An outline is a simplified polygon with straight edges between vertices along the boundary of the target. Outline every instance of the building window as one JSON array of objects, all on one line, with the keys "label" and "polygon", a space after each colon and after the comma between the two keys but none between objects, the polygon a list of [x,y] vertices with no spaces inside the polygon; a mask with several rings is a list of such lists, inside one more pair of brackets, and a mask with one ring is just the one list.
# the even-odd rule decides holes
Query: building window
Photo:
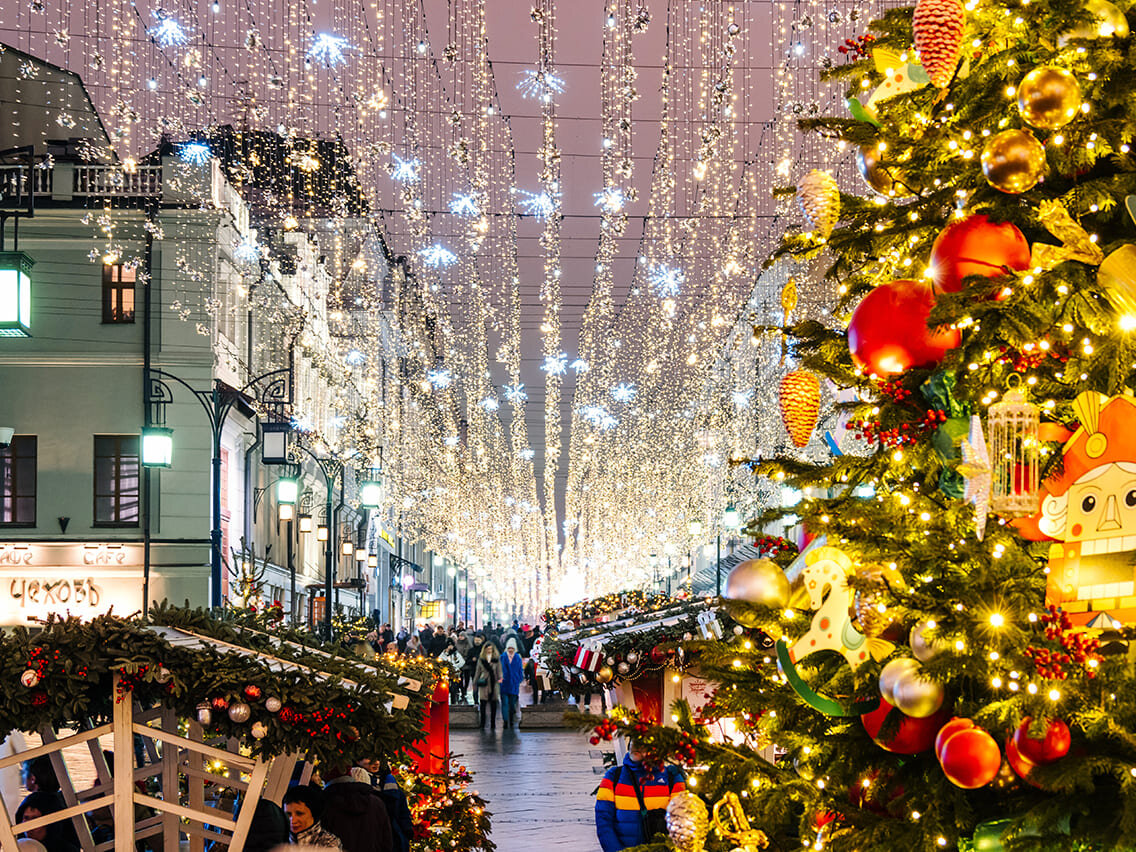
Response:
[{"label": "building window", "polygon": [[139,436],[94,436],[94,524],[102,526],[134,526],[138,524],[140,503],[139,452]]},{"label": "building window", "polygon": [[119,264],[104,264],[103,268],[103,323],[135,323],[135,297],[136,267]]},{"label": "building window", "polygon": [[36,510],[37,436],[13,436],[9,447],[0,451],[0,524],[8,526],[19,526],[34,527]]}]

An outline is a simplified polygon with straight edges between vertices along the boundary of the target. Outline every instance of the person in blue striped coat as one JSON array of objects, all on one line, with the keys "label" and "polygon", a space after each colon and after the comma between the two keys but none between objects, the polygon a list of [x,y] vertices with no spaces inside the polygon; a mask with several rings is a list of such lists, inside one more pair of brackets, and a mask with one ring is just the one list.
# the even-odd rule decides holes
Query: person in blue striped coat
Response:
[{"label": "person in blue striped coat", "polygon": [[642,844],[652,839],[647,835],[649,828],[665,831],[663,815],[670,800],[676,794],[685,790],[684,777],[677,767],[648,768],[644,763],[644,754],[640,743],[633,741],[621,765],[614,766],[607,771],[598,789],[595,810],[596,830],[603,852],[615,852]]}]

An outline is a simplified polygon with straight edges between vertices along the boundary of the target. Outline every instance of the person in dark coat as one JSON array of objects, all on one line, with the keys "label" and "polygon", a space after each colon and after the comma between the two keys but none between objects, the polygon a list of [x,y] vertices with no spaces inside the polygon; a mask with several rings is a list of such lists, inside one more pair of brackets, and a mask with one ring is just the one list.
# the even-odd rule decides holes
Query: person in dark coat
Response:
[{"label": "person in dark coat", "polygon": [[394,852],[391,825],[384,802],[370,784],[354,780],[348,767],[330,767],[326,773],[324,793],[325,798],[323,815],[321,821],[325,829],[337,835],[340,839],[346,852]]},{"label": "person in dark coat", "polygon": [[[243,848],[244,852],[267,852],[278,845],[288,843],[288,820],[280,806],[269,800],[261,798],[257,803],[247,837]],[[234,808],[234,820],[239,816],[239,802]]]},{"label": "person in dark coat", "polygon": [[382,761],[374,774],[376,786],[387,810],[391,825],[395,848],[395,852],[410,852],[410,842],[414,835],[414,825],[406,794],[400,786],[387,761]]},{"label": "person in dark coat", "polygon": [[500,689],[502,674],[500,656],[497,648],[491,641],[484,644],[475,669],[474,681],[479,703],[479,728],[484,731],[487,718],[490,722],[491,730],[495,731],[498,703],[501,693]]},{"label": "person in dark coat", "polygon": [[522,658],[515,639],[511,638],[506,643],[505,653],[501,658],[500,662],[502,675],[501,690],[502,716],[505,728],[515,727],[518,703],[519,690],[524,678]]},{"label": "person in dark coat", "polygon": [[[22,836],[39,841],[48,852],[79,852],[79,846],[70,839],[68,835],[74,836],[70,822],[58,822],[22,833]],[[15,819],[16,823],[28,821],[62,810],[62,798],[56,793],[41,791],[29,793],[18,808]]]},{"label": "person in dark coat", "polygon": [[325,797],[323,791],[316,785],[296,785],[289,788],[283,796],[283,807],[289,821],[289,839],[292,844],[345,851],[343,844],[337,835],[322,826],[321,821],[324,810]]}]

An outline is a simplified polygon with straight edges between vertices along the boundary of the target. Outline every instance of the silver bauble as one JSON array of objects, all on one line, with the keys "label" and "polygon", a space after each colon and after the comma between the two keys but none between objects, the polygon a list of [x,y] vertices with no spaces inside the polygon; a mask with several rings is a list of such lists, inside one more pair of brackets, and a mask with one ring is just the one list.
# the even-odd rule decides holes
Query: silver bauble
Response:
[{"label": "silver bauble", "polygon": [[[780,567],[770,560],[761,558],[743,561],[731,570],[726,580],[725,597],[729,600],[783,609],[788,603],[790,595],[790,587],[788,579]],[[747,627],[757,627],[758,620],[754,613],[743,607],[731,607],[729,611],[736,621]]]},{"label": "silver bauble", "polygon": [[679,852],[703,852],[705,839],[709,830],[709,815],[707,807],[697,795],[688,791],[683,791],[673,796],[666,807],[666,822],[669,838]]},{"label": "silver bauble", "polygon": [[212,712],[209,706],[204,704],[198,704],[196,716],[198,723],[204,726],[209,726],[212,722]]},{"label": "silver bauble", "polygon": [[251,714],[251,708],[247,703],[241,702],[234,702],[228,709],[228,715],[231,720],[236,723],[243,723],[247,721]]},{"label": "silver bauble", "polygon": [[282,708],[282,703],[280,699],[272,695],[265,700],[265,709],[271,713],[276,713]]},{"label": "silver bauble", "polygon": [[252,724],[251,729],[251,733],[254,738],[260,739],[266,736],[268,732],[267,725],[261,721],[257,721]]},{"label": "silver bauble", "polygon": [[926,718],[937,712],[945,700],[943,685],[924,677],[921,667],[901,674],[893,684],[893,704],[906,715],[915,718]]},{"label": "silver bauble", "polygon": [[950,644],[938,637],[929,640],[926,633],[934,630],[928,621],[919,621],[911,630],[909,636],[909,642],[915,657],[921,662],[926,663],[948,648]]},{"label": "silver bauble", "polygon": [[619,662],[617,666],[617,670],[620,675],[627,675],[630,671],[630,665],[626,662]]},{"label": "silver bauble", "polygon": [[920,670],[919,662],[910,658],[897,658],[886,664],[879,675],[879,687],[881,695],[885,700],[894,705],[894,691],[896,680],[910,672]]},{"label": "silver bauble", "polygon": [[633,665],[638,662],[639,658],[639,654],[635,651],[631,651],[626,654],[626,658],[627,662]]}]

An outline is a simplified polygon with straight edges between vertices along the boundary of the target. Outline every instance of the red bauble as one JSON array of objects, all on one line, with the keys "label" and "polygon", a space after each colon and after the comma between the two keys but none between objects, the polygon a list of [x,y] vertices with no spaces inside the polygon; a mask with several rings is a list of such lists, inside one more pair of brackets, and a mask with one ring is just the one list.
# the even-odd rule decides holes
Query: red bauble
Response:
[{"label": "red bauble", "polygon": [[589,742],[594,746],[599,744],[600,740],[599,736],[594,735],[589,738]]},{"label": "red bauble", "polygon": [[245,686],[243,691],[246,697],[251,700],[256,700],[260,698],[262,691],[258,685],[250,684]]},{"label": "red bauble", "polygon": [[974,215],[965,219],[952,221],[937,237],[932,247],[930,262],[932,278],[937,289],[943,292],[960,292],[966,276],[979,275],[998,278],[1009,270],[1023,271],[1030,267],[1030,247],[1022,232],[1011,223],[993,223],[984,215]]},{"label": "red bauble", "polygon": [[652,663],[659,665],[663,664],[668,660],[670,655],[669,652],[660,645],[656,645],[651,650],[649,654]]},{"label": "red bauble", "polygon": [[1059,719],[1051,719],[1042,739],[1031,738],[1028,732],[1032,721],[1031,717],[1025,717],[1011,739],[1022,758],[1034,764],[1046,764],[1054,762],[1067,754],[1071,744],[1071,735],[1067,724]]},{"label": "red bauble", "polygon": [[967,718],[959,717],[955,717],[945,724],[940,730],[936,736],[934,746],[937,757],[941,760],[943,747],[948,739],[960,731],[974,727],[973,721]]},{"label": "red bauble", "polygon": [[[944,707],[931,716],[924,718],[916,718],[907,716],[881,697],[879,708],[860,717],[869,736],[883,749],[899,754],[915,754],[932,748],[936,734],[950,716],[949,708]],[[889,740],[883,742],[878,736],[885,719],[893,713],[900,717],[899,728]]]},{"label": "red bauble", "polygon": [[854,362],[868,373],[883,376],[902,373],[912,366],[927,366],[937,364],[948,350],[958,345],[961,337],[957,329],[943,328],[934,330],[927,328],[927,319],[935,299],[931,285],[925,281],[897,280],[877,287],[862,300],[855,310],[848,327],[848,343]]},{"label": "red bauble", "polygon": [[1010,765],[1017,774],[1020,777],[1032,786],[1040,788],[1039,784],[1031,778],[1032,771],[1036,768],[1037,765],[1023,756],[1020,752],[1012,736],[1006,743],[1006,758]]},{"label": "red bauble", "polygon": [[1002,760],[1001,752],[994,738],[982,728],[970,727],[956,732],[944,742],[939,755],[944,774],[954,784],[965,789],[975,789],[991,782],[998,774]]},{"label": "red bauble", "polygon": [[219,710],[227,710],[229,705],[228,700],[224,697],[216,697],[211,700],[211,704],[214,709]]}]

